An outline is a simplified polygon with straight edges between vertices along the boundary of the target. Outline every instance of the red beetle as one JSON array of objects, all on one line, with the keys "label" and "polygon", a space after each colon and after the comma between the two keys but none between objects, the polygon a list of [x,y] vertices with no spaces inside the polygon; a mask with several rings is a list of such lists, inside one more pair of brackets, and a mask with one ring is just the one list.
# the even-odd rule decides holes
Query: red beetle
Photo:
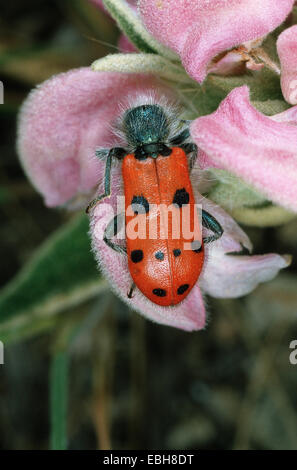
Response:
[{"label": "red beetle", "polygon": [[[111,166],[113,158],[122,159],[122,174],[124,183],[126,236],[126,249],[110,240],[119,232],[122,218],[118,215],[107,225],[103,239],[109,247],[128,256],[129,269],[133,282],[127,297],[131,298],[135,286],[151,301],[162,306],[176,305],[186,297],[197,281],[203,267],[204,255],[204,244],[214,241],[222,235],[223,230],[218,221],[202,209],[202,224],[214,233],[202,240],[202,230],[197,215],[197,210],[190,177],[190,173],[197,155],[197,146],[189,141],[190,135],[187,121],[175,121],[170,110],[158,104],[144,104],[128,109],[123,115],[120,127],[127,143],[127,149],[120,147],[109,149],[100,149],[95,152],[98,157],[106,159],[105,180],[105,192],[90,203],[87,209],[88,213],[99,201],[111,195]],[[131,225],[139,224],[144,223],[144,236],[131,236]],[[156,231],[152,237],[150,231],[153,222]],[[185,226],[188,230],[185,236]]]}]

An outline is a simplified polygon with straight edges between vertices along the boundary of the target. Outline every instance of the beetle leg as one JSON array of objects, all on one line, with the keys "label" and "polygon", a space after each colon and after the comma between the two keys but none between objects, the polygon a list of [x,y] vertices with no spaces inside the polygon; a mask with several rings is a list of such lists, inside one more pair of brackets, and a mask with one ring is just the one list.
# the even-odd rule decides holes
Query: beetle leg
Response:
[{"label": "beetle leg", "polygon": [[86,213],[89,213],[92,208],[96,206],[99,202],[105,198],[110,196],[111,192],[111,171],[112,155],[111,150],[108,154],[106,162],[104,180],[104,188],[105,190],[103,194],[97,197],[90,202],[86,209]]},{"label": "beetle leg", "polygon": [[104,179],[104,193],[92,200],[89,204],[86,209],[86,213],[89,213],[91,209],[97,205],[100,201],[110,196],[111,194],[111,171],[112,159],[115,158],[122,159],[126,153],[125,149],[118,147],[116,147],[109,150],[108,155],[106,149],[100,149],[96,151],[96,156],[101,159],[107,154],[105,170]]},{"label": "beetle leg", "polygon": [[203,238],[204,245],[205,244],[215,241],[221,237],[224,231],[219,222],[210,214],[206,211],[202,209],[202,225],[206,228],[212,231],[214,235],[208,236]]},{"label": "beetle leg", "polygon": [[129,291],[127,294],[127,296],[130,300],[133,296],[133,293],[136,287],[136,285],[133,281],[132,283]]},{"label": "beetle leg", "polygon": [[[195,163],[197,156],[198,148],[196,144],[189,142],[185,143],[186,140],[190,138],[190,131],[188,126],[184,130],[177,135],[171,139],[170,138],[169,144],[174,146],[178,146],[184,150],[186,154],[191,154],[190,158],[189,159],[189,171],[191,172],[192,169]],[[180,121],[184,124],[190,124],[191,121]]]},{"label": "beetle leg", "polygon": [[[122,254],[126,255],[128,253],[127,252],[126,248],[120,245],[116,244],[111,241],[111,238],[117,234],[121,229],[123,225],[125,219],[125,215],[126,214],[123,213],[116,215],[108,224],[104,232],[104,236],[103,239],[106,244],[115,251]],[[129,292],[128,291],[127,296],[130,300],[133,296],[133,293],[136,287],[136,286],[134,282],[132,282]]]},{"label": "beetle leg", "polygon": [[120,213],[122,214],[117,214],[108,224],[105,229],[103,239],[106,244],[112,249],[117,252],[122,254],[126,254],[127,252],[126,248],[123,246],[115,243],[110,240],[122,229],[124,223],[125,217],[125,213]]},{"label": "beetle leg", "polygon": [[174,137],[169,140],[169,144],[175,146],[179,146],[184,143],[184,141],[190,137],[190,132],[188,127],[187,126],[184,130]]}]

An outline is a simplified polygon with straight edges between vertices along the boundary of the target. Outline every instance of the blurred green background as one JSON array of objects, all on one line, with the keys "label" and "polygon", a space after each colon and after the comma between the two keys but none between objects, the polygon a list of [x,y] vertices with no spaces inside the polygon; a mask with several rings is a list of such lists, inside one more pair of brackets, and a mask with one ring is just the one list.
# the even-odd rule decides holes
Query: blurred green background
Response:
[{"label": "blurred green background", "polygon": [[8,2],[0,0],[0,78],[4,85],[4,104],[0,106],[0,208],[1,218],[0,237],[1,281],[0,304],[0,338],[5,346],[5,364],[0,366],[0,449],[45,449],[50,448],[97,449],[297,449],[297,366],[289,363],[290,344],[297,336],[297,309],[296,244],[297,220],[278,228],[247,229],[257,253],[277,252],[294,254],[293,265],[271,282],[258,287],[251,295],[235,300],[208,300],[209,324],[204,332],[188,333],[150,323],[131,311],[110,293],[108,286],[97,271],[89,247],[87,220],[83,215],[45,209],[41,198],[29,184],[19,165],[15,149],[16,120],[19,107],[32,87],[54,74],[84,65],[114,50],[119,34],[115,25],[106,15],[84,0],[15,0]]}]

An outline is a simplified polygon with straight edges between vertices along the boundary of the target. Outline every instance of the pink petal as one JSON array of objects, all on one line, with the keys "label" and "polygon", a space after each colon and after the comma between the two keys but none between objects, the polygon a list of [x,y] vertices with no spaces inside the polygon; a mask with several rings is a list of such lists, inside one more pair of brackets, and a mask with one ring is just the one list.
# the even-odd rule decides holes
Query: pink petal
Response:
[{"label": "pink petal", "polygon": [[153,94],[157,90],[161,93],[166,93],[166,89],[162,89],[154,78],[148,75],[100,72],[95,72],[88,68],[81,68],[58,75],[48,80],[31,92],[21,109],[19,120],[18,137],[18,151],[24,169],[35,188],[44,196],[46,205],[50,207],[61,205],[82,194],[89,194],[102,177],[105,164],[94,156],[94,152],[97,147],[111,146],[115,143],[116,139],[112,132],[110,125],[119,114],[123,100],[136,98],[141,94]]},{"label": "pink petal", "polygon": [[233,219],[223,210],[210,201],[200,196],[196,192],[196,199],[197,203],[202,203],[203,208],[213,215],[219,222],[224,230],[222,237],[215,242],[205,245],[205,261],[203,271],[199,279],[199,285],[203,292],[217,298],[233,298],[242,296],[251,292],[259,283],[268,281],[275,277],[280,269],[287,267],[290,263],[290,257],[275,254],[246,256],[238,255],[227,255],[227,253],[240,252],[244,248],[251,251],[252,247],[251,243],[248,237]]},{"label": "pink petal", "polygon": [[213,297],[220,298],[233,298],[242,296],[247,294],[256,288],[258,284],[272,279],[278,274],[279,270],[287,267],[290,263],[290,257],[274,254],[247,256],[236,256],[228,255],[216,248],[214,243],[213,249],[210,253],[210,258],[199,284],[202,290]]},{"label": "pink petal", "polygon": [[297,210],[297,128],[290,123],[277,122],[257,111],[250,103],[248,88],[244,86],[233,90],[221,104],[216,112],[196,119],[191,126],[191,133],[194,140],[202,151],[200,158],[202,167],[209,167],[213,166],[227,170],[242,178],[267,196],[271,200],[292,210]]},{"label": "pink petal", "polygon": [[283,94],[286,100],[287,101],[292,104],[297,104],[297,24],[285,30],[282,34],[281,32],[277,42],[277,49],[281,64],[281,85]]},{"label": "pink petal", "polygon": [[[114,209],[114,214],[119,213],[116,209],[116,194],[114,193],[109,200],[107,204],[100,203],[91,214],[91,230],[93,251],[100,267],[103,273],[109,280],[113,289],[117,295],[134,310],[155,322],[188,331],[199,330],[205,327],[206,317],[205,309],[201,292],[198,286],[194,287],[184,301],[174,307],[162,307],[155,304],[149,300],[136,288],[132,299],[128,299],[127,294],[130,289],[132,281],[128,268],[127,257],[116,252],[107,246],[100,236],[100,227],[104,228],[113,217],[112,208]],[[121,180],[120,167],[113,174],[113,183],[117,188],[121,188]],[[121,193],[120,189],[116,193]]]},{"label": "pink petal", "polygon": [[293,7],[294,0],[240,0],[154,0],[140,0],[139,5],[141,16],[146,27],[158,40],[178,53],[188,74],[196,80],[202,82],[206,76],[208,65],[215,56],[222,52],[251,40],[255,40],[267,34],[283,22]]},{"label": "pink petal", "polygon": [[[230,216],[212,202],[204,198],[196,191],[195,195],[197,203],[214,216],[221,224],[224,229],[224,234],[218,241],[205,246],[206,253],[204,269],[197,284],[183,302],[174,307],[161,307],[152,303],[136,288],[132,299],[128,299],[127,294],[131,288],[132,279],[130,275],[126,256],[117,253],[108,247],[102,239],[103,230],[116,213],[122,213],[122,208],[117,206],[117,195],[122,194],[121,167],[117,166],[113,172],[113,184],[116,189],[107,203],[100,203],[91,214],[91,227],[92,245],[95,256],[103,273],[109,280],[114,291],[133,309],[150,319],[159,323],[190,331],[205,328],[206,316],[202,295],[199,286],[207,293],[216,297],[237,297],[248,293],[259,283],[270,279],[276,275],[278,270],[288,265],[288,259],[277,255],[255,256],[230,256],[225,253],[241,251],[243,247],[250,251],[252,246],[248,237]],[[193,174],[193,185],[199,176],[197,170],[197,175]],[[102,191],[103,183],[100,189]]]}]

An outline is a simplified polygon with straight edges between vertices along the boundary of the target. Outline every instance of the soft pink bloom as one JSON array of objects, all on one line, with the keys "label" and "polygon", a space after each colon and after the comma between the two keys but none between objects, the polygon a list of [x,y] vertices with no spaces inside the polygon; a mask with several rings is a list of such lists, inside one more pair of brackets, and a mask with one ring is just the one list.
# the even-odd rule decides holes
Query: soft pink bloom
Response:
[{"label": "soft pink bloom", "polygon": [[281,64],[281,85],[283,94],[286,100],[291,104],[297,104],[297,24],[285,30],[282,34],[281,32],[277,42],[277,49]]},{"label": "soft pink bloom", "polygon": [[273,117],[267,117],[255,109],[250,103],[248,87],[244,86],[233,90],[220,105],[217,111],[209,115],[198,118],[191,124],[191,135],[201,151],[200,156],[200,163],[204,168],[215,167],[227,170],[240,177],[266,195],[268,199],[289,209],[297,211],[297,127],[292,124],[296,115],[296,110],[290,110]]},{"label": "soft pink bloom", "polygon": [[[44,195],[47,206],[60,205],[84,193],[91,199],[90,191],[102,192],[104,163],[94,156],[94,150],[98,147],[109,147],[119,143],[110,125],[121,112],[122,107],[142,95],[153,95],[157,101],[162,96],[172,101],[172,91],[162,86],[153,78],[147,75],[94,72],[84,67],[55,77],[47,81],[30,94],[22,109],[19,122],[18,149],[23,166],[34,185]],[[116,253],[97,237],[95,228],[104,216],[106,227],[107,204],[100,203],[91,213],[91,228],[94,252],[103,272],[111,282],[113,289],[133,308],[154,321],[190,331],[205,327],[206,316],[202,292],[217,297],[237,297],[247,294],[261,282],[269,280],[289,264],[289,259],[275,254],[259,256],[234,256],[226,253],[239,252],[244,248],[251,250],[250,240],[230,216],[198,193],[201,171],[197,163],[192,176],[193,186],[196,192],[196,200],[220,222],[224,230],[223,236],[217,241],[205,246],[206,256],[204,268],[197,284],[182,303],[174,307],[160,307],[145,298],[137,288],[131,301],[127,297],[131,282],[126,256]],[[242,139],[247,131],[243,118],[238,117],[235,109],[224,115],[232,130],[232,134],[225,132],[226,140]],[[107,200],[115,208],[116,196],[122,194],[121,167],[118,163],[112,170],[112,196]],[[212,116],[197,119],[191,128],[195,137],[197,122],[212,118],[210,126],[202,127],[202,143],[206,132],[211,131],[207,138],[215,142],[218,132]],[[249,116],[251,111],[246,95],[246,102],[241,111]],[[268,119],[271,125],[287,127],[262,116],[260,120]],[[268,172],[272,162],[264,160]],[[282,137],[282,131],[277,138],[288,138],[288,132]],[[233,98],[231,93],[223,106]],[[234,129],[239,118],[239,131]],[[291,184],[290,173],[286,181]],[[255,121],[256,136],[259,131]],[[297,132],[292,124],[291,132]],[[240,93],[241,88],[232,93]],[[296,118],[291,114],[291,122]],[[252,140],[248,134],[249,145]],[[227,144],[232,147],[232,142]]]},{"label": "soft pink bloom", "polygon": [[143,22],[151,34],[162,43],[172,49],[180,55],[183,64],[189,75],[200,83],[206,78],[208,67],[213,59],[219,54],[248,42],[262,38],[283,22],[293,7],[294,0],[236,0],[139,0],[139,8]]},{"label": "soft pink bloom", "polygon": [[[137,288],[134,292],[133,299],[128,299],[127,294],[130,289],[132,280],[128,268],[127,257],[119,254],[107,247],[104,241],[96,236],[96,224],[104,227],[111,217],[109,207],[105,204],[99,204],[91,214],[91,228],[93,252],[103,273],[109,280],[113,290],[133,309],[155,322],[189,331],[203,329],[206,324],[206,311],[203,299],[203,294],[208,294],[214,297],[223,298],[239,297],[249,293],[261,282],[269,281],[277,274],[280,269],[287,267],[290,262],[289,257],[272,254],[257,256],[228,255],[227,253],[240,252],[244,246],[248,251],[252,248],[250,240],[232,218],[210,201],[204,198],[196,191],[196,203],[202,203],[204,209],[210,212],[221,224],[224,229],[224,235],[215,242],[205,246],[205,262],[203,270],[197,283],[183,302],[173,307],[161,307],[148,300]],[[120,167],[113,174],[113,183],[118,189],[121,185]],[[116,192],[114,192],[108,202],[116,209]]]},{"label": "soft pink bloom", "polygon": [[95,72],[88,68],[81,68],[53,77],[45,82],[30,93],[22,108],[19,119],[18,136],[18,150],[21,162],[27,175],[36,189],[44,196],[46,206],[51,207],[59,206],[69,202],[74,198],[87,197],[101,179],[104,171],[104,164],[94,156],[94,149],[99,146],[111,146],[116,142],[110,124],[118,115],[121,104],[129,91],[130,98],[136,97],[144,91],[154,93],[156,89],[162,94],[168,93],[166,89],[162,88],[155,79],[148,75],[113,73],[101,73]]}]

